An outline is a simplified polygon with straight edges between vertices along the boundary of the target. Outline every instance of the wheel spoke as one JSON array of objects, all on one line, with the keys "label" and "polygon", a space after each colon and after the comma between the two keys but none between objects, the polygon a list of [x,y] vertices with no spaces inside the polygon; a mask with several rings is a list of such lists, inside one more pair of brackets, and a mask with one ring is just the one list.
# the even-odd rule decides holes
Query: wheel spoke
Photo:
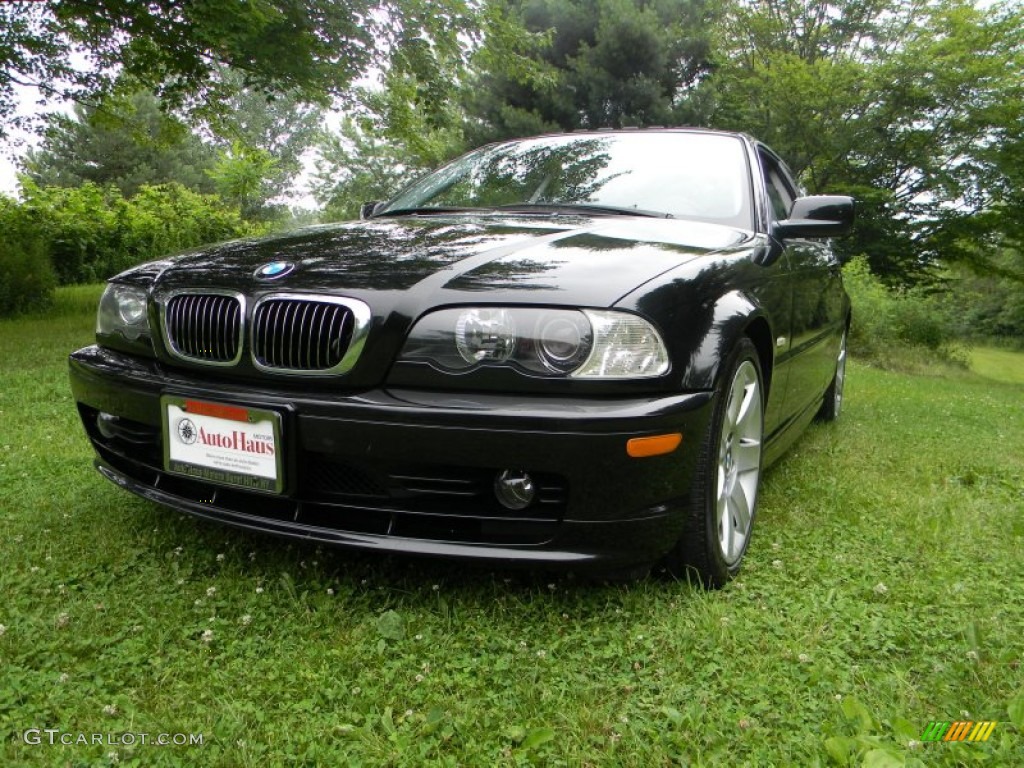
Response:
[{"label": "wheel spoke", "polygon": [[742,391],[735,388],[730,392],[723,428],[725,435],[729,434],[736,425],[740,417],[741,409],[743,405]]},{"label": "wheel spoke", "polygon": [[750,418],[754,400],[758,395],[755,383],[751,382],[745,384],[736,421],[737,425],[746,425]]},{"label": "wheel spoke", "polygon": [[737,469],[741,473],[745,471],[758,468],[760,464],[761,446],[760,441],[747,438],[742,438],[738,443],[734,444],[733,450],[733,454]]},{"label": "wheel spoke", "polygon": [[731,551],[733,546],[733,530],[731,522],[731,514],[728,495],[723,494],[718,504],[718,519],[719,537],[723,552],[727,557],[731,555]]},{"label": "wheel spoke", "polygon": [[759,469],[754,468],[742,473],[737,478],[735,486],[743,491],[745,501],[749,501],[748,510],[753,507],[753,503],[756,498],[758,490]]},{"label": "wheel spoke", "polygon": [[750,506],[745,489],[742,483],[737,482],[731,495],[732,505],[735,516],[735,532],[744,538],[749,527],[751,517]]}]

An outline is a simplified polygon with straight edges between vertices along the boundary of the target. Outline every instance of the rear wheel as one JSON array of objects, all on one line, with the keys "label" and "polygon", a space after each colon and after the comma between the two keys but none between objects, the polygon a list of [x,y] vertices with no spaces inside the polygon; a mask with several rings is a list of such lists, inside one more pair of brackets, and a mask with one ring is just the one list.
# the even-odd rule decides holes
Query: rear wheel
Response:
[{"label": "rear wheel", "polygon": [[695,572],[706,587],[720,587],[736,575],[748,546],[755,516],[762,461],[764,391],[760,365],[755,346],[745,337],[734,349],[720,382],[715,407],[703,441],[695,477],[691,487],[690,509],[682,537],[665,562],[669,570],[681,577],[688,571]]},{"label": "rear wheel", "polygon": [[822,421],[834,421],[838,419],[842,409],[846,371],[847,349],[847,333],[845,329],[842,335],[838,352],[834,377],[825,393],[822,405],[817,415],[818,419]]}]

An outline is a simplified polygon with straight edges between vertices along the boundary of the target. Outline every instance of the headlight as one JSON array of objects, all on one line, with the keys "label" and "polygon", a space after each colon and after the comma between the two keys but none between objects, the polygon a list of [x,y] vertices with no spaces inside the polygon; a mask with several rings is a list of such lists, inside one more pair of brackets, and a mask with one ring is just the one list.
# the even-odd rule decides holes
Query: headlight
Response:
[{"label": "headlight", "polygon": [[399,361],[422,361],[448,372],[462,373],[486,366],[512,367],[536,375],[607,379],[659,377],[670,369],[667,352],[657,330],[644,319],[624,312],[506,307],[469,307],[436,311],[425,316],[413,327]]},{"label": "headlight", "polygon": [[607,311],[585,311],[594,329],[595,342],[594,348],[581,368],[572,375],[579,377],[608,379],[621,378],[641,378],[658,376],[667,373],[670,367],[667,351],[660,336],[654,327],[644,319],[627,313]]},{"label": "headlight", "polygon": [[147,318],[147,295],[145,289],[134,286],[109,283],[101,298],[97,315],[96,331],[98,336],[108,336],[119,334],[131,342],[150,333]]}]

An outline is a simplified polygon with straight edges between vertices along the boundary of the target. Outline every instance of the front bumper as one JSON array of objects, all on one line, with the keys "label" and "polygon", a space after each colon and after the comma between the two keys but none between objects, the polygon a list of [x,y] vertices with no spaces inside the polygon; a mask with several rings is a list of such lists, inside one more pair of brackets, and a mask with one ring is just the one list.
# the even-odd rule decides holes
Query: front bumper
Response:
[{"label": "front bumper", "polygon": [[[97,453],[96,465],[104,476],[134,493],[188,513],[245,528],[319,542],[380,551],[487,560],[497,563],[592,568],[616,568],[655,562],[678,541],[697,453],[710,415],[712,394],[703,392],[652,398],[550,398],[383,389],[348,395],[224,382],[164,368],[158,364],[94,346],[74,352],[69,359],[71,385],[87,433]],[[164,393],[281,412],[285,481],[284,493],[273,495],[203,482],[164,471],[160,398]],[[493,492],[494,476],[503,469],[525,470],[535,478],[539,494],[528,508],[514,513],[498,504]],[[672,454],[636,459],[626,455],[627,440],[667,432],[683,432],[683,444]],[[100,412],[116,417],[102,433],[96,423]]]}]

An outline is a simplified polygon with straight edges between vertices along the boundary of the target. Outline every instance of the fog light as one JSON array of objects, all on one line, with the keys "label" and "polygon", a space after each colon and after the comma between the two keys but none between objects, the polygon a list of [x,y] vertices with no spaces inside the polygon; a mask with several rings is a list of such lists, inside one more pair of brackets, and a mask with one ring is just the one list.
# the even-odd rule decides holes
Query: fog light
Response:
[{"label": "fog light", "polygon": [[102,436],[108,439],[112,439],[116,437],[117,433],[114,427],[117,417],[107,413],[100,412],[97,416],[96,421],[97,429]]},{"label": "fog light", "polygon": [[535,495],[535,488],[532,478],[524,471],[505,470],[497,474],[494,485],[495,493],[498,500],[505,508],[516,511],[524,509],[531,504]]}]

